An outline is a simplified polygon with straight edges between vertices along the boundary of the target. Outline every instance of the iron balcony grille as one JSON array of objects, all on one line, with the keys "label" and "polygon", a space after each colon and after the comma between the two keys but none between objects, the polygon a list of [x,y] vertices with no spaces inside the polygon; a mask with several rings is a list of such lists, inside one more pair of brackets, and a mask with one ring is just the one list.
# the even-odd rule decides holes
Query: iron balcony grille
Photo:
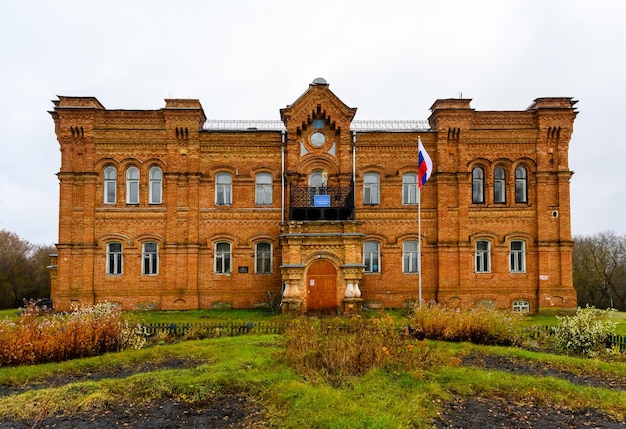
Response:
[{"label": "iron balcony grille", "polygon": [[290,188],[290,207],[289,214],[290,220],[304,221],[307,220],[350,220],[354,219],[354,195],[353,186],[331,186],[315,187],[292,185]]}]

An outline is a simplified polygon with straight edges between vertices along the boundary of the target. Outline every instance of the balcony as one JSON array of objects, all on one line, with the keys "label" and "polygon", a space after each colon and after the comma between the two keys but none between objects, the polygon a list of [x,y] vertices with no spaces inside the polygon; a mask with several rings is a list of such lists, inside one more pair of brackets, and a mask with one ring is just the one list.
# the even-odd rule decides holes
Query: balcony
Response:
[{"label": "balcony", "polygon": [[289,220],[294,221],[344,220],[354,220],[354,191],[353,186],[333,186],[313,187],[292,185],[290,188],[290,197]]}]

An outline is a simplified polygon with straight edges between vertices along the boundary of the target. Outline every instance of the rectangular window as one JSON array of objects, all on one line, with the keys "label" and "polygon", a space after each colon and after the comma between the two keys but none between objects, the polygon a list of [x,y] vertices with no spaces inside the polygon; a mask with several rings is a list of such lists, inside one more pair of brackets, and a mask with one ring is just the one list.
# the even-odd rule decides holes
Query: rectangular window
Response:
[{"label": "rectangular window", "polygon": [[230,243],[221,242],[216,244],[215,261],[215,273],[220,274],[231,274],[231,247]]},{"label": "rectangular window", "polygon": [[419,260],[418,241],[408,241],[403,243],[403,273],[419,273]]},{"label": "rectangular window", "polygon": [[364,273],[380,273],[380,243],[373,241],[366,241],[364,244],[364,266],[365,264]]},{"label": "rectangular window", "polygon": [[255,274],[269,274],[272,272],[271,243],[257,243],[255,247]]},{"label": "rectangular window", "polygon": [[232,205],[232,178],[230,173],[218,173],[216,177],[216,197],[215,201],[216,205]]},{"label": "rectangular window", "polygon": [[402,200],[403,204],[417,204],[418,187],[417,180],[417,175],[412,173],[403,175],[403,187]]},{"label": "rectangular window", "polygon": [[375,205],[380,204],[379,185],[380,187],[379,176],[377,173],[365,173],[364,178],[363,200],[363,204],[368,205]]},{"label": "rectangular window", "polygon": [[158,248],[157,243],[151,242],[147,243],[143,243],[142,248],[142,257],[143,261],[142,268],[142,275],[158,275]]},{"label": "rectangular window", "polygon": [[512,241],[510,245],[510,273],[522,273],[526,271],[525,266],[525,241]]},{"label": "rectangular window", "polygon": [[256,184],[255,201],[257,205],[272,205],[272,178],[271,174],[267,173],[258,173],[256,176]]},{"label": "rectangular window", "polygon": [[482,240],[476,243],[475,262],[475,273],[486,273],[490,272],[490,242]]},{"label": "rectangular window", "polygon": [[122,247],[121,243],[108,243],[106,249],[107,249],[106,256],[107,263],[106,264],[106,275],[121,275],[123,271],[123,262]]}]

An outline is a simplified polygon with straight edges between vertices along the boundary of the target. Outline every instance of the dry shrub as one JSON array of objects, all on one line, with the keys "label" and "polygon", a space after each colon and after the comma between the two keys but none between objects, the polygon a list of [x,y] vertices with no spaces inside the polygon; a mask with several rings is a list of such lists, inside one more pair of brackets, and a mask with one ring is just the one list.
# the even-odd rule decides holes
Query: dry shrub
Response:
[{"label": "dry shrub", "polygon": [[425,339],[460,342],[465,341],[481,345],[520,345],[524,342],[526,337],[523,326],[520,322],[521,316],[507,311],[500,311],[479,306],[474,308],[464,310],[447,307],[436,303],[413,307],[410,319],[410,328],[412,335],[419,339]]},{"label": "dry shrub", "polygon": [[326,382],[333,386],[339,386],[358,376],[363,374],[374,368],[409,371],[417,375],[430,368],[451,361],[436,349],[433,343],[410,338],[406,329],[397,327],[390,317],[384,315],[379,318],[368,320],[356,316],[347,321],[339,319],[297,319],[285,331],[286,345],[284,355],[286,361],[300,373],[312,382]]},{"label": "dry shrub", "polygon": [[100,355],[108,352],[121,350],[129,347],[140,348],[144,341],[139,327],[131,327],[122,318],[122,313],[118,306],[105,302],[93,306],[76,308],[73,312],[39,316],[37,312],[26,308],[16,322],[6,319],[0,322],[0,366],[26,365]]}]

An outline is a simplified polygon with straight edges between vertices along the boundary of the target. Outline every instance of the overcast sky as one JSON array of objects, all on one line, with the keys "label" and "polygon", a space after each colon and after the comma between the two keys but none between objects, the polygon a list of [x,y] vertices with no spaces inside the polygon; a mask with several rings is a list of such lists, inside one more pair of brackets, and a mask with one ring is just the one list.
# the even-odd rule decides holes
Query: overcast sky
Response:
[{"label": "overcast sky", "polygon": [[356,119],[426,119],[436,98],[471,98],[475,110],[525,110],[536,97],[565,96],[580,100],[570,148],[572,228],[574,235],[588,235],[610,230],[626,235],[625,208],[626,142],[622,142],[626,111],[626,2],[621,0],[499,1],[333,0],[108,1],[0,0],[0,227],[36,244],[49,244],[57,242],[59,149],[49,111],[56,96],[95,96],[108,109],[161,109],[165,98],[199,98],[210,119],[280,119],[279,110],[297,99],[317,76],[325,78],[336,95],[349,106],[358,108]]}]

